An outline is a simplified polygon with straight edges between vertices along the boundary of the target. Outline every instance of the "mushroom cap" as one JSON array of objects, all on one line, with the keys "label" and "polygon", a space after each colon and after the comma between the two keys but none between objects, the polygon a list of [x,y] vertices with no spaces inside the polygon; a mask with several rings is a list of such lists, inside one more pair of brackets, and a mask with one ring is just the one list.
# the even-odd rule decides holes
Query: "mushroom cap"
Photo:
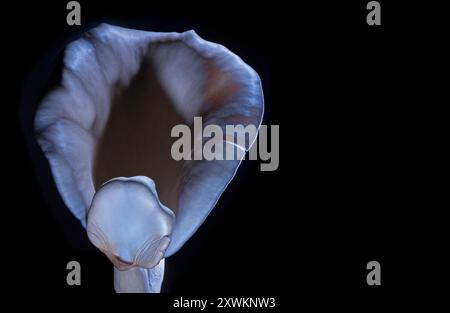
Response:
[{"label": "mushroom cap", "polygon": [[[135,30],[105,24],[101,24],[67,46],[64,57],[61,83],[44,97],[37,110],[35,120],[36,138],[47,158],[58,190],[66,205],[85,227],[89,208],[93,209],[92,216],[101,215],[106,208],[97,210],[104,196],[119,197],[117,202],[123,204],[125,198],[109,192],[109,188],[114,186],[126,189],[125,184],[146,192],[145,196],[151,208],[143,209],[141,213],[165,222],[153,233],[161,235],[171,228],[170,243],[165,252],[166,257],[178,251],[204,221],[237,171],[244,154],[233,160],[184,160],[180,185],[176,188],[177,198],[176,210],[159,202],[157,188],[149,188],[152,177],[142,179],[141,186],[134,180],[118,179],[96,188],[94,173],[96,150],[107,125],[116,91],[126,89],[130,84],[144,62],[150,59],[159,82],[170,98],[175,109],[187,125],[192,125],[195,116],[203,116],[203,126],[218,125],[223,129],[223,144],[246,151],[252,146],[257,134],[248,134],[243,129],[236,133],[227,133],[226,125],[252,125],[259,129],[263,114],[263,94],[260,79],[256,72],[237,56],[221,45],[203,40],[193,31],[178,33],[164,33]],[[106,210],[116,210],[120,216],[128,214],[115,204]],[[105,221],[104,227],[122,227],[114,222],[109,224]],[[90,236],[97,247],[102,246],[95,236]],[[175,213],[176,218],[171,220],[166,209]],[[132,215],[123,221],[127,225],[136,216]],[[132,200],[136,208],[140,208],[141,202]],[[233,143],[233,135],[242,145]],[[152,105],[150,98],[148,105]]]}]

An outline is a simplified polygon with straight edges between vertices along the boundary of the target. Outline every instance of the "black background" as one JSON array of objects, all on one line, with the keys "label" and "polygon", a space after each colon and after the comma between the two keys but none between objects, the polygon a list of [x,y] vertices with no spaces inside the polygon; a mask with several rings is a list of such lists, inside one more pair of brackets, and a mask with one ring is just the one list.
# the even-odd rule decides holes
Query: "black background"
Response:
[{"label": "black background", "polygon": [[[127,0],[114,3],[107,1],[80,1],[82,9],[82,26],[66,26],[66,1],[44,3],[39,1],[8,6],[3,13],[15,20],[4,27],[6,67],[11,70],[6,88],[12,99],[8,101],[3,125],[8,128],[8,145],[13,148],[13,160],[5,166],[11,191],[7,190],[7,197],[14,200],[4,210],[13,215],[3,221],[19,230],[7,231],[7,238],[15,237],[11,248],[5,240],[5,261],[21,271],[7,270],[11,290],[18,293],[45,294],[53,302],[62,293],[83,304],[82,295],[108,295],[119,305],[128,300],[164,310],[169,306],[173,295],[195,298],[237,296],[277,297],[280,310],[310,302],[317,306],[334,306],[342,302],[366,308],[396,297],[399,291],[410,286],[421,275],[419,258],[422,253],[410,248],[422,243],[414,222],[417,217],[411,208],[424,200],[417,192],[417,160],[411,156],[410,143],[416,138],[416,127],[410,117],[412,106],[404,98],[404,84],[410,73],[410,51],[404,47],[411,37],[419,35],[418,30],[403,21],[410,12],[407,6],[382,0],[382,27],[366,25],[366,1],[327,1],[288,3],[259,1],[252,4],[242,1],[198,3],[165,3]],[[193,29],[203,38],[223,44],[240,56],[261,75],[267,108],[263,124],[280,124],[280,168],[274,172],[259,172],[259,162],[246,161],[203,226],[177,254],[166,260],[166,275],[162,291],[170,294],[133,298],[117,295],[113,297],[112,266],[105,256],[91,246],[81,227],[65,208],[49,178],[49,170],[32,137],[31,122],[37,101],[49,84],[58,80],[58,57],[63,46],[100,22],[155,31],[182,31]],[[66,263],[72,260],[80,261],[82,269],[82,286],[66,286]],[[382,270],[382,286],[369,287],[366,283],[366,264],[372,260],[380,261]]]}]

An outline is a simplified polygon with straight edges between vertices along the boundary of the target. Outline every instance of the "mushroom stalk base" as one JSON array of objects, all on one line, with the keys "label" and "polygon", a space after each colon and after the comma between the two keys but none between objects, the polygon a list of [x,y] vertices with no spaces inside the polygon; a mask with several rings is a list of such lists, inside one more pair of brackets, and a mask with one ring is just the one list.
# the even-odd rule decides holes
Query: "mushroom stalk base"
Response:
[{"label": "mushroom stalk base", "polygon": [[114,288],[117,293],[158,293],[160,292],[164,274],[165,262],[163,258],[156,267],[149,269],[136,267],[125,271],[121,271],[114,267]]}]

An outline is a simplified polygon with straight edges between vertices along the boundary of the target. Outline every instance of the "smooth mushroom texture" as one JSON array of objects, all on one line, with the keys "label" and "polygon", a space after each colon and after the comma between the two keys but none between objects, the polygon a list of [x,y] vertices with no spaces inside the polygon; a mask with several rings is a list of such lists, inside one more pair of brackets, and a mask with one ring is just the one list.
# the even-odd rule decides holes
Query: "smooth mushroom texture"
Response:
[{"label": "smooth mushroom texture", "polygon": [[115,288],[117,292],[160,292],[164,270],[164,258],[176,253],[203,222],[236,172],[243,155],[234,160],[195,160],[175,161],[171,155],[172,143],[177,139],[171,137],[172,126],[185,124],[192,128],[194,117],[203,117],[203,126],[217,125],[223,128],[223,145],[247,151],[254,141],[257,134],[249,136],[242,147],[236,145],[240,137],[246,137],[244,130],[233,139],[233,133],[227,133],[226,125],[253,125],[259,129],[263,113],[263,96],[260,80],[256,72],[223,46],[205,41],[192,31],[181,33],[158,33],[127,29],[106,24],[102,24],[67,46],[65,53],[61,84],[45,96],[38,108],[35,119],[36,137],[49,162],[58,190],[66,205],[87,229],[89,237],[93,244],[105,253],[115,266]]}]

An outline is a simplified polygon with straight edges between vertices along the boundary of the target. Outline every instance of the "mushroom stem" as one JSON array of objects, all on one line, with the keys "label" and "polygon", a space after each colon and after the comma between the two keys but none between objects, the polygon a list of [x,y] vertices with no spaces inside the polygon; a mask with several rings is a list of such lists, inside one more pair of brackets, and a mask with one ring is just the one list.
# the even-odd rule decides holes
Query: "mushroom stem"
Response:
[{"label": "mushroom stem", "polygon": [[164,274],[165,262],[163,258],[156,267],[148,269],[137,267],[132,268],[128,270],[121,271],[114,267],[114,287],[117,293],[158,293],[160,292]]},{"label": "mushroom stem", "polygon": [[142,176],[137,176],[129,178],[118,177],[103,184],[95,194],[88,213],[87,226],[88,236],[92,243],[104,253],[114,265],[114,283],[116,291],[120,293],[154,293],[159,292],[164,274],[164,254],[171,241],[170,237],[175,217],[172,211],[163,205],[159,200],[154,182],[150,178]]}]

